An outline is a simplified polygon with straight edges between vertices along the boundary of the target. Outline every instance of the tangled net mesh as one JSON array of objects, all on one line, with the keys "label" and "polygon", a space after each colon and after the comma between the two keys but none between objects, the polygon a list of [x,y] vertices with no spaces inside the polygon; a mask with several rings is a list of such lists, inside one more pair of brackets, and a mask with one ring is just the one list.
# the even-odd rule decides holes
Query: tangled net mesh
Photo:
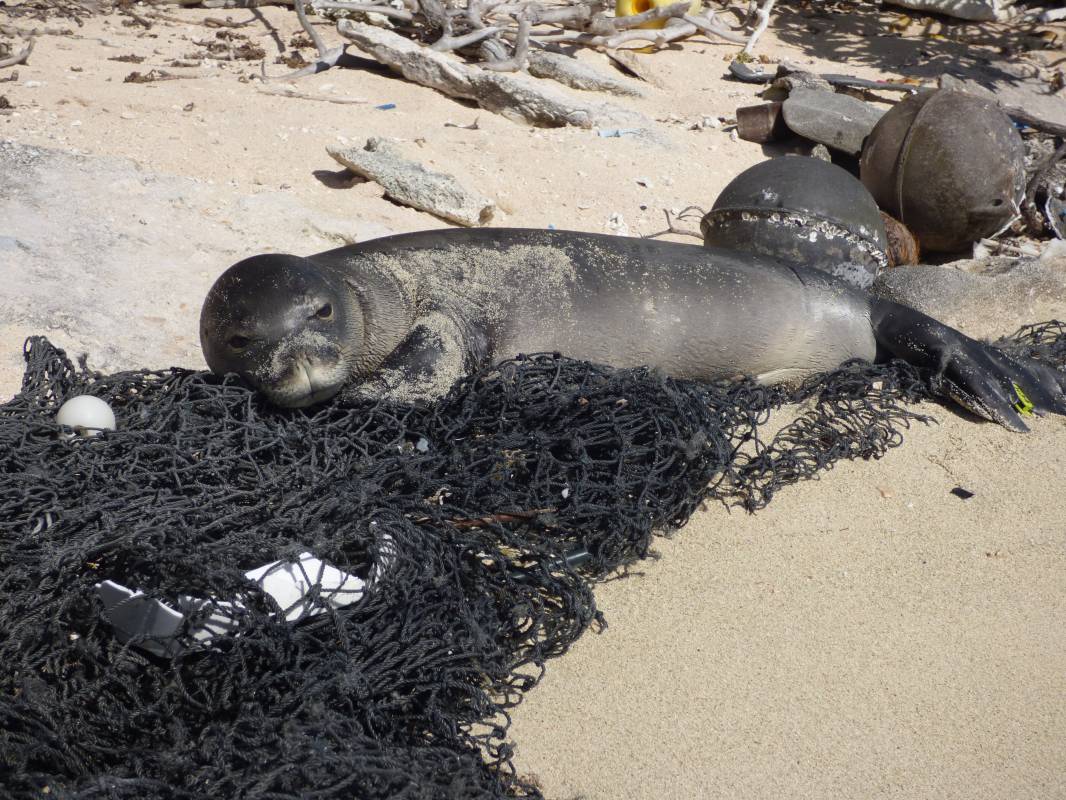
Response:
[{"label": "tangled net mesh", "polygon": [[[909,405],[930,395],[924,375],[906,364],[848,364],[795,390],[744,383],[711,386],[667,378],[646,369],[615,370],[545,354],[508,361],[465,380],[433,407],[333,403],[312,411],[274,410],[236,380],[180,369],[99,374],[74,364],[43,337],[27,340],[23,391],[0,409],[0,793],[18,797],[125,798],[469,798],[542,797],[536,784],[515,774],[507,713],[539,679],[546,660],[563,654],[588,627],[606,624],[594,606],[593,583],[648,555],[654,533],[677,529],[708,499],[759,509],[782,487],[815,476],[842,458],[877,458],[902,441],[901,430],[925,418]],[[170,604],[183,595],[240,602],[240,631],[198,646],[186,635],[173,657],[163,658],[117,638],[95,586],[108,579]],[[306,552],[369,583],[360,601],[291,623],[244,571]],[[63,438],[53,417],[63,400],[81,393],[103,397],[115,409],[119,428],[101,437]],[[1006,347],[1060,367],[1066,363],[1066,327],[1049,323],[1020,330]],[[801,403],[793,420],[771,435],[765,432],[771,412],[785,404]],[[576,567],[565,557],[586,550],[588,559]]]}]

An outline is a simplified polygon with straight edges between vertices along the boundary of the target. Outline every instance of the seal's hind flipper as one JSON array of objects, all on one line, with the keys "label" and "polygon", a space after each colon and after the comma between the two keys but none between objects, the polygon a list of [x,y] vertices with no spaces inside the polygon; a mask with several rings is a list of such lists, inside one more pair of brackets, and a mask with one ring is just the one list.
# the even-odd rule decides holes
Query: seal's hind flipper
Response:
[{"label": "seal's hind flipper", "polygon": [[1028,431],[1024,416],[1047,413],[1066,414],[1066,374],[1034,361],[1012,356],[1001,350],[973,339],[911,308],[890,301],[877,299],[871,302],[871,318],[880,356],[900,358],[930,372],[930,386],[935,393],[949,398],[974,413],[1020,432]]}]

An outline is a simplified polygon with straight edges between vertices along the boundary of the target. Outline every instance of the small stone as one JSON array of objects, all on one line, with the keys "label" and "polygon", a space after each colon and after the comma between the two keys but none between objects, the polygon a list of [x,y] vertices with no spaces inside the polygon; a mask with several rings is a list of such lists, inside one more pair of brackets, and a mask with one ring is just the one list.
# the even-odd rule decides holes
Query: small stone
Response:
[{"label": "small stone", "polygon": [[127,111],[120,113],[119,117],[126,120],[132,120],[138,117],[134,112]]},{"label": "small stone", "polygon": [[1063,318],[1066,289],[1066,243],[1054,239],[1039,258],[995,255],[980,259],[969,259],[936,265],[922,264],[883,271],[870,289],[874,295],[908,305],[976,338],[995,338],[1010,333],[1020,325],[1037,320]]},{"label": "small stone", "polygon": [[832,159],[829,149],[824,145],[819,143],[814,146],[811,151],[810,156],[831,163]]},{"label": "small stone", "polygon": [[790,92],[794,92],[798,90],[833,91],[831,84],[819,75],[808,71],[795,70],[774,80],[772,84],[773,88]]},{"label": "small stone", "polygon": [[327,145],[327,152],[336,160],[350,170],[380,185],[388,197],[398,202],[465,226],[475,226],[489,224],[495,212],[495,203],[478,193],[465,189],[453,176],[431,170],[422,164],[405,158],[390,140],[372,136],[363,147],[343,148]]},{"label": "small stone", "polygon": [[861,153],[863,143],[884,112],[871,104],[850,96],[834,92],[801,88],[793,90],[784,102],[782,110],[785,122],[792,131],[811,140],[855,156]]},{"label": "small stone", "polygon": [[630,236],[630,230],[621,213],[619,212],[613,212],[605,224],[606,229],[615,235],[622,236]]}]

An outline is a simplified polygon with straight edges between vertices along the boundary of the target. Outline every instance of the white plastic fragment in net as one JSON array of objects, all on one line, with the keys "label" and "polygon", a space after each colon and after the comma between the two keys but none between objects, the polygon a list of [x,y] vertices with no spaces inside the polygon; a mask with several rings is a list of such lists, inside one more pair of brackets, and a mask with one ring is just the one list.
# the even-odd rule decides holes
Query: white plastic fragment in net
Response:
[{"label": "white plastic fragment in net", "polygon": [[322,613],[326,610],[315,602],[313,595],[315,589],[319,589],[319,597],[334,607],[343,607],[360,600],[365,592],[365,581],[342,571],[314,557],[310,552],[300,553],[297,563],[276,561],[244,573],[248,579],[258,584],[263,591],[272,597],[284,613],[286,621],[295,621]]},{"label": "white plastic fragment in net", "polygon": [[[238,632],[240,618],[247,609],[241,602],[180,596],[178,609],[110,580],[96,584],[97,593],[104,605],[106,617],[115,629],[117,638],[123,642],[135,640],[134,645],[148,652],[165,657],[175,655],[183,649],[179,641],[189,618],[196,617],[196,624],[188,627],[187,633],[198,643],[208,645],[216,637]],[[348,606],[364,598],[367,582],[316,558],[309,551],[299,554],[297,562],[275,561],[244,573],[247,579],[255,583],[278,604],[287,622],[293,622],[323,613],[327,610],[322,603],[338,609]],[[371,571],[371,580],[377,580],[397,558],[391,537],[383,536],[381,556]]]}]

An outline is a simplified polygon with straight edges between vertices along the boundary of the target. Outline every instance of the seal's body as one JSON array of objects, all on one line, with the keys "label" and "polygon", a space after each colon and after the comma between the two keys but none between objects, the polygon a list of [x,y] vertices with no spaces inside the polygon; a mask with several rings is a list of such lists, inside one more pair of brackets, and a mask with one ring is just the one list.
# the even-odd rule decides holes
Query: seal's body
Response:
[{"label": "seal's body", "polygon": [[[405,400],[436,399],[460,377],[485,364],[525,353],[548,351],[620,367],[650,365],[676,377],[702,379],[748,375],[766,383],[793,380],[834,368],[847,359],[895,355],[934,369],[946,380],[945,391],[979,413],[1023,429],[1012,408],[1011,377],[999,379],[991,402],[987,385],[972,399],[965,391],[973,382],[956,375],[950,356],[974,348],[1004,356],[913,310],[865,295],[823,272],[723,249],[575,232],[514,229],[448,229],[389,237],[309,256],[259,255],[230,267],[211,288],[201,315],[201,338],[207,362],[214,372],[238,372],[280,406],[306,406],[338,393]],[[962,359],[961,371],[972,371],[970,360]]]}]

